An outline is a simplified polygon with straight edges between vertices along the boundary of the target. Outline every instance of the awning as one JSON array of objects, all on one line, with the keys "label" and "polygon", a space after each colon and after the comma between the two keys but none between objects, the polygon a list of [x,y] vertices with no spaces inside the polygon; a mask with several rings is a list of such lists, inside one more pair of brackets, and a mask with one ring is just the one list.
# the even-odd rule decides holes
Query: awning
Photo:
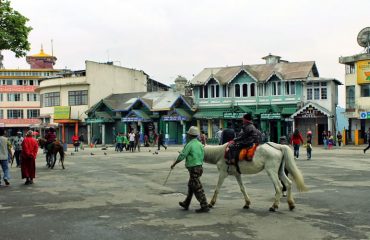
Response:
[{"label": "awning", "polygon": [[285,114],[290,115],[296,112],[297,109],[294,107],[284,107],[281,112],[281,114]]},{"label": "awning", "polygon": [[114,122],[114,120],[110,114],[106,112],[104,112],[98,111],[94,113],[95,117],[96,118],[88,118],[85,120],[87,124],[88,123],[101,123],[110,122]]},{"label": "awning", "polygon": [[267,112],[269,109],[270,108],[263,106],[265,107],[257,107],[257,108],[255,112],[256,114],[260,114],[267,113]]},{"label": "awning", "polygon": [[141,110],[131,110],[126,116],[121,119],[122,122],[148,122],[152,121],[148,114]]}]

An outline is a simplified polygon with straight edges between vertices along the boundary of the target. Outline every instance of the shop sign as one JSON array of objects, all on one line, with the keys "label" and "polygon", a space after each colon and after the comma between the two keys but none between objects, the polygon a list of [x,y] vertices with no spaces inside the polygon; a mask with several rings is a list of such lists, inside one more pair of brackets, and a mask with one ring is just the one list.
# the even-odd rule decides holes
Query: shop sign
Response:
[{"label": "shop sign", "polygon": [[70,110],[71,110],[70,106],[55,106],[54,109],[54,119],[60,120],[69,119],[70,119]]},{"label": "shop sign", "polygon": [[104,119],[86,119],[86,123],[103,123],[104,121]]},{"label": "shop sign", "polygon": [[238,119],[243,117],[246,113],[242,112],[224,112],[223,115],[224,118],[234,119]]},{"label": "shop sign", "polygon": [[357,83],[360,84],[369,84],[370,82],[370,61],[368,60],[364,60],[362,61],[358,61],[357,64]]},{"label": "shop sign", "polygon": [[163,119],[163,121],[182,121],[187,120],[186,117],[182,116],[164,116]]},{"label": "shop sign", "polygon": [[360,119],[370,119],[370,112],[360,112]]},{"label": "shop sign", "polygon": [[136,122],[143,121],[143,118],[137,117],[125,117],[121,119],[121,122]]},{"label": "shop sign", "polygon": [[264,119],[281,119],[281,113],[272,113],[270,114],[261,114],[261,117],[259,118]]}]

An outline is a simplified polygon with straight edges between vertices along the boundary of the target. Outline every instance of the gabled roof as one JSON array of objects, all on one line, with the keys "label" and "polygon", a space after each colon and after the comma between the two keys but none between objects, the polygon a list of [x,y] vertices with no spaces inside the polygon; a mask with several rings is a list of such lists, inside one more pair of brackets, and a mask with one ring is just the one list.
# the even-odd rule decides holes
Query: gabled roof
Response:
[{"label": "gabled roof", "polygon": [[330,111],[323,107],[313,102],[310,102],[306,104],[296,112],[289,117],[293,118],[296,117],[298,115],[302,112],[308,107],[310,107],[310,106],[315,108],[321,112],[328,117],[330,117]]},{"label": "gabled roof", "polygon": [[257,81],[262,82],[266,81],[274,74],[279,77],[283,78],[283,80],[303,80],[309,77],[310,73],[313,72],[313,77],[318,77],[319,75],[314,61],[308,61],[304,62],[281,62],[274,64],[245,65],[237,66],[226,67],[212,68],[206,68],[198,74],[191,80],[191,84],[196,85],[203,85],[207,83],[211,77],[217,79],[222,85],[231,82],[240,72],[244,71],[254,79]]}]

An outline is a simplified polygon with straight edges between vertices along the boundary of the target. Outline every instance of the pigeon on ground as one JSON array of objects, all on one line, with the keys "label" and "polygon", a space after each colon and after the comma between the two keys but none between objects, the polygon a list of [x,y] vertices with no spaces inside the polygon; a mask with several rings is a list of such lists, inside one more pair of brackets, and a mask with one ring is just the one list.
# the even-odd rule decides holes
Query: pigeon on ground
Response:
[{"label": "pigeon on ground", "polygon": [[72,153],[71,151],[71,155],[74,155],[73,151]]},{"label": "pigeon on ground", "polygon": [[150,148],[149,151],[150,152],[151,152]]},{"label": "pigeon on ground", "polygon": [[95,155],[95,154],[91,152],[90,155]]},{"label": "pigeon on ground", "polygon": [[104,147],[100,150],[108,150],[106,149],[108,148]]},{"label": "pigeon on ground", "polygon": [[104,155],[107,155],[106,151],[105,153],[104,151]]}]

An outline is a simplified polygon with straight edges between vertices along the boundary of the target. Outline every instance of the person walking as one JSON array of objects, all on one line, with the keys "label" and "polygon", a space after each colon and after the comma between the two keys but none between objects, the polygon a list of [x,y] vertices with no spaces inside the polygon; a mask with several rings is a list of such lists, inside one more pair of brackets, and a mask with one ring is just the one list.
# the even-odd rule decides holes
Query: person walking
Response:
[{"label": "person walking", "polygon": [[230,122],[227,123],[227,128],[222,131],[221,138],[221,143],[222,145],[229,142],[233,140],[236,136],[234,129],[232,129],[232,123]]},{"label": "person walking", "polygon": [[80,147],[81,150],[84,150],[84,144],[85,138],[84,137],[84,133],[81,133],[79,137]]},{"label": "person walking", "polygon": [[370,148],[370,127],[367,132],[367,139],[368,145],[363,151],[365,155],[366,151]]},{"label": "person walking", "polygon": [[[4,136],[5,132],[4,128],[0,128],[0,164],[2,168],[3,174],[3,179],[6,186],[10,185],[9,181],[10,179],[10,173],[8,164],[9,160],[12,156],[11,155],[11,149],[8,147],[10,146],[7,138]],[[0,186],[1,184],[1,173],[0,175]]]},{"label": "person walking", "polygon": [[116,151],[119,152],[117,151],[122,152],[123,150],[123,137],[121,133],[117,133],[116,140]]},{"label": "person walking", "polygon": [[130,135],[129,133],[129,138],[130,144],[129,149],[132,151],[130,152],[134,152],[135,148],[134,150],[135,139],[135,135],[133,131],[131,131]]},{"label": "person walking", "polygon": [[26,178],[25,186],[26,185],[33,184],[33,179],[35,178],[36,166],[36,158],[38,150],[38,144],[36,140],[32,137],[33,133],[30,129],[26,135],[25,139],[22,143],[22,153],[21,157],[22,157],[21,165],[22,179]]},{"label": "person walking", "polygon": [[180,206],[186,210],[188,210],[193,196],[194,195],[200,204],[201,208],[196,210],[197,213],[204,213],[209,212],[209,209],[206,197],[200,179],[201,175],[202,177],[203,169],[204,149],[202,145],[197,138],[199,131],[197,127],[193,126],[189,128],[187,133],[188,139],[188,143],[187,143],[175,162],[171,166],[171,170],[180,162],[185,159],[185,165],[189,173],[188,190],[187,196],[185,200],[179,203]]},{"label": "person walking", "polygon": [[342,144],[342,139],[343,139],[342,135],[340,131],[338,131],[337,135],[337,139],[338,145],[340,148]]},{"label": "person walking", "polygon": [[162,146],[166,149],[164,150],[167,150],[167,146],[164,145],[164,136],[162,132],[160,132],[158,136],[158,142],[157,140],[158,146],[157,150],[160,150],[160,146]]},{"label": "person walking", "polygon": [[218,142],[219,145],[221,145],[222,141],[222,134],[223,130],[221,127],[216,133],[216,138]]},{"label": "person walking", "polygon": [[322,132],[322,137],[325,150],[326,148],[327,150],[327,143],[328,145],[327,138],[327,134],[325,130]]},{"label": "person walking", "polygon": [[140,133],[138,130],[135,135],[135,148],[134,146],[135,150],[135,152],[137,147],[139,153],[140,151]]},{"label": "person walking", "polygon": [[308,138],[306,143],[307,159],[307,160],[311,160],[312,154],[312,138]]},{"label": "person walking", "polygon": [[76,134],[72,136],[72,142],[75,149],[75,152],[78,152],[79,147],[80,143],[79,142],[79,138],[77,134]]},{"label": "person walking", "polygon": [[301,134],[298,129],[295,129],[295,130],[291,138],[291,144],[293,145],[294,151],[294,155],[298,160],[299,158],[299,150],[301,142],[303,145],[303,139]]},{"label": "person walking", "polygon": [[14,156],[16,160],[16,167],[18,168],[20,167],[21,159],[20,159],[22,148],[22,143],[24,139],[22,136],[22,132],[18,131],[16,136],[13,141],[14,155]]}]

